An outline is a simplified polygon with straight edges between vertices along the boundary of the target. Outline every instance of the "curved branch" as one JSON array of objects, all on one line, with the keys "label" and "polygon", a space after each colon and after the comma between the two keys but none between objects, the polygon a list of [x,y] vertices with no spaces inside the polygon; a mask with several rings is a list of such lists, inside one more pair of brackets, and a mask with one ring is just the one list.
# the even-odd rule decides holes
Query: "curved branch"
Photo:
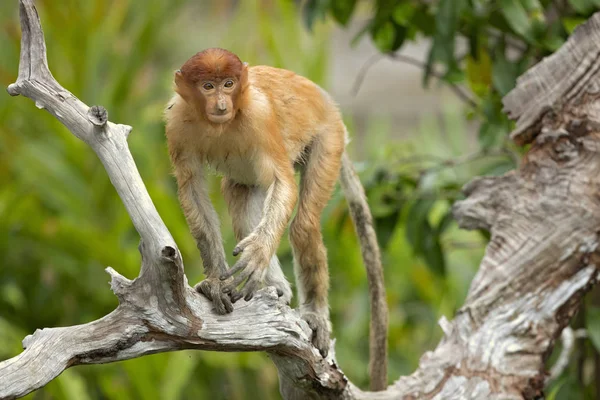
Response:
[{"label": "curved branch", "polygon": [[[491,230],[492,238],[464,304],[453,321],[439,320],[445,335],[437,347],[421,358],[419,368],[410,376],[402,377],[382,392],[363,392],[348,382],[332,356],[325,360],[309,342],[310,329],[294,310],[280,303],[273,288],[264,288],[249,302],[237,302],[233,314],[217,316],[206,301],[187,284],[179,251],[151,201],[127,147],[128,126],[111,124],[103,107],[88,107],[56,82],[47,67],[43,35],[33,0],[21,0],[22,48],[18,81],[7,88],[11,95],[25,95],[50,112],[97,153],[141,236],[142,267],[139,277],[131,281],[109,268],[111,287],[120,303],[116,310],[97,321],[77,326],[39,330],[24,340],[24,352],[0,363],[0,398],[17,398],[41,387],[73,365],[118,361],[153,353],[183,349],[202,349],[225,351],[268,351],[279,371],[281,393],[285,399],[532,399],[541,397],[546,374],[545,361],[560,333],[577,310],[582,296],[597,280],[600,209],[597,195],[600,185],[600,106],[597,85],[600,25],[599,13],[558,52],[520,80],[517,88],[507,96],[506,107],[519,121],[516,136],[527,130],[527,138],[534,143],[519,169],[500,177],[477,179],[464,188],[467,198],[454,206],[454,213],[462,228]],[[565,80],[552,87],[557,70]],[[540,113],[550,107],[552,118],[540,118]],[[578,63],[566,62],[572,55]]]}]

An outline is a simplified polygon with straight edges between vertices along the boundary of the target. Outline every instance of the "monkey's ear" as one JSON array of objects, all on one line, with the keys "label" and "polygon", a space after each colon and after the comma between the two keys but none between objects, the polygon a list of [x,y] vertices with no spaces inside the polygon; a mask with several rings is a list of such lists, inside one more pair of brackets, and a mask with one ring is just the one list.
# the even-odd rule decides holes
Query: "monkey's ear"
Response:
[{"label": "monkey's ear", "polygon": [[183,75],[180,69],[175,72],[174,83],[175,81],[175,90],[187,103],[193,99],[193,89]]},{"label": "monkey's ear", "polygon": [[187,86],[187,83],[180,69],[175,71],[174,81],[177,87]]},{"label": "monkey's ear", "polygon": [[244,62],[243,65],[242,74],[241,72],[240,82],[243,89],[247,84],[248,78],[248,72],[249,66],[247,62]]}]

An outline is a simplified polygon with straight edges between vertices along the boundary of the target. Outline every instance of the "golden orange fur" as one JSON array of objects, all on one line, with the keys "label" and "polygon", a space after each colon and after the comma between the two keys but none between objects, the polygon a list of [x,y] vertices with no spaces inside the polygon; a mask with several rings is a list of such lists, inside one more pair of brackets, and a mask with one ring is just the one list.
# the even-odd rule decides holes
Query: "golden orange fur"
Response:
[{"label": "golden orange fur", "polygon": [[[330,197],[339,174],[346,133],[338,108],[327,93],[311,81],[290,71],[266,66],[247,67],[233,54],[221,49],[208,49],[193,57],[176,74],[176,93],[166,111],[166,132],[169,150],[179,187],[179,197],[189,225],[203,257],[207,279],[198,285],[198,290],[212,299],[218,312],[227,312],[232,309],[231,304],[243,296],[248,301],[261,284],[273,285],[288,302],[292,292],[281,271],[275,253],[299,197],[298,212],[291,224],[290,239],[293,249],[301,311],[315,333],[312,341],[325,355],[329,345],[329,315],[327,297],[329,281],[326,252],[320,230],[321,213]],[[202,165],[209,166],[224,176],[223,189],[239,243],[233,253],[241,253],[241,258],[231,269],[227,269],[218,227],[218,219],[208,199],[202,176]],[[301,182],[299,190],[294,177],[295,167],[301,171]]]}]

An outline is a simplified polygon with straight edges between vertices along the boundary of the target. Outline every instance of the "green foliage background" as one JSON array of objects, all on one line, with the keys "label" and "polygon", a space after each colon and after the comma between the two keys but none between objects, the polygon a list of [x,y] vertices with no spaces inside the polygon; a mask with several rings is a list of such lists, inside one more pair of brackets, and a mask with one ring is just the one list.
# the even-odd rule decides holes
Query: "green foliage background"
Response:
[{"label": "green foliage background", "polygon": [[[520,152],[505,140],[511,124],[501,112],[500,97],[513,87],[517,76],[535,61],[557,49],[576,24],[584,20],[598,5],[595,0],[560,1],[559,17],[551,22],[544,15],[553,2],[532,0],[483,1],[479,0],[399,1],[307,0],[300,6],[288,0],[244,0],[232,7],[233,1],[189,2],[182,0],[37,0],[48,47],[49,65],[58,81],[87,104],[104,104],[112,121],[134,126],[129,145],[154,202],[182,251],[190,283],[201,279],[201,262],[178,205],[164,140],[162,109],[171,94],[172,71],[198,49],[214,46],[227,47],[252,64],[268,64],[297,71],[327,88],[326,69],[330,57],[328,40],[334,23],[345,24],[356,15],[368,21],[364,29],[384,55],[397,50],[402,44],[421,36],[432,37],[431,51],[424,63],[424,84],[436,81],[470,88],[467,105],[448,103],[441,117],[427,116],[409,139],[399,141],[391,138],[395,128],[386,119],[372,118],[368,127],[369,146],[359,167],[376,220],[383,253],[390,311],[390,381],[415,369],[423,352],[434,347],[442,334],[436,322],[443,315],[451,318],[465,296],[484,249],[486,234],[459,231],[449,215],[450,206],[460,195],[460,186],[478,174],[499,174],[513,168]],[[0,94],[0,360],[20,353],[22,338],[36,329],[89,322],[110,312],[118,303],[110,291],[104,267],[111,266],[131,279],[139,272],[138,236],[95,154],[46,112],[38,110],[30,100]],[[114,364],[75,367],[27,398],[44,399],[279,399],[277,371],[264,353],[220,353],[187,351],[151,356]],[[339,190],[323,215],[323,233],[329,253],[332,285],[330,298],[338,361],[354,383],[366,387],[368,358],[368,300],[365,276],[355,235]],[[20,34],[16,1],[0,1],[0,84],[4,87],[16,80]],[[593,379],[595,348],[583,340],[576,360],[550,392],[562,400],[559,391],[579,396],[596,391]],[[223,234],[227,249],[235,244],[226,212],[218,191],[218,179],[213,179],[213,200],[223,219]],[[279,251],[286,275],[293,280],[290,246],[285,238]],[[479,141],[474,142],[465,135],[468,118],[480,122]],[[600,316],[592,307],[585,320],[594,333]],[[456,56],[459,42],[467,53]]]}]

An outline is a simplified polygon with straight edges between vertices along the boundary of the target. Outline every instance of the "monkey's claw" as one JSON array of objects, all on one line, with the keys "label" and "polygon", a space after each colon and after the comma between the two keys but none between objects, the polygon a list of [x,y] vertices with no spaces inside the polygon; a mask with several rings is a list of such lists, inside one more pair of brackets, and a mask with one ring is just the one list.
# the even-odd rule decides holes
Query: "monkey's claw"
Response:
[{"label": "monkey's claw", "polygon": [[329,322],[327,318],[315,312],[302,312],[302,318],[306,321],[313,332],[312,337],[312,343],[320,352],[321,356],[325,358],[328,354],[330,342],[330,333]]},{"label": "monkey's claw", "polygon": [[218,279],[208,278],[195,285],[196,291],[200,293],[213,302],[215,309],[218,314],[222,314],[231,313],[233,310],[232,300],[228,294],[224,293],[222,288],[225,283]]}]

